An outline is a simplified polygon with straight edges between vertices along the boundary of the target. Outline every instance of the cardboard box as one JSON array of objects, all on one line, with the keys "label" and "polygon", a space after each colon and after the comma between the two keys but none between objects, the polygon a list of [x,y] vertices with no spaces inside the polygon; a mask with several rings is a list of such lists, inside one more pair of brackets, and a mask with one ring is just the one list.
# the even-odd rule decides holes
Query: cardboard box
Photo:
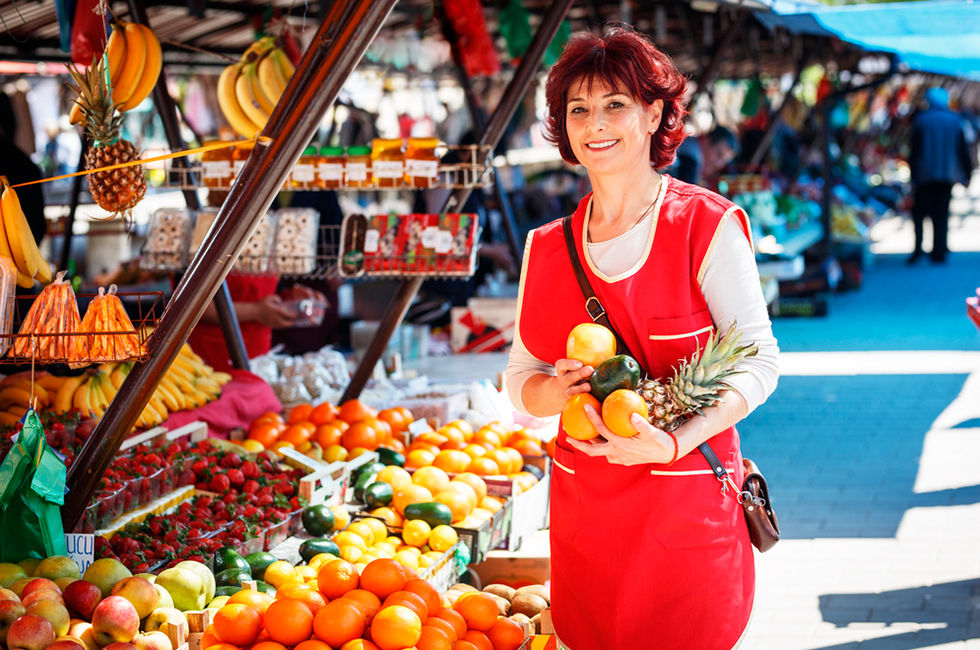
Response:
[{"label": "cardboard box", "polygon": [[495,550],[488,553],[484,561],[470,568],[479,576],[481,584],[486,585],[495,583],[507,585],[516,588],[533,584],[544,584],[550,580],[550,555],[529,555]]}]

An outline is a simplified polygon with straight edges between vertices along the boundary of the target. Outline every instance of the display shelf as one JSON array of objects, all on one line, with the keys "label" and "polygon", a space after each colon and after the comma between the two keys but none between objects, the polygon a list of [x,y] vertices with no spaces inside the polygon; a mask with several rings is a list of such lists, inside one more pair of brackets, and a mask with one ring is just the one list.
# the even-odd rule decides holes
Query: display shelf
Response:
[{"label": "display shelf", "polygon": [[[163,292],[120,292],[115,294],[138,315],[132,321],[134,330],[120,331],[109,331],[0,334],[0,347],[9,350],[0,360],[0,365],[29,363],[33,358],[37,363],[50,364],[67,364],[76,367],[105,362],[138,361],[145,360],[149,355],[151,334],[165,307],[165,297]],[[16,296],[11,332],[18,332],[37,295]],[[75,348],[75,343],[84,340],[84,350],[92,350],[97,337],[103,337],[100,342],[100,352],[96,355],[72,356],[58,352]],[[80,302],[93,300],[98,294],[77,294]],[[17,350],[22,346],[33,354],[24,354]]]},{"label": "display shelf", "polygon": [[789,230],[780,237],[763,237],[757,244],[757,253],[764,259],[770,257],[789,259],[802,255],[805,251],[822,240],[824,232],[822,224],[816,221],[810,221],[793,230]]},{"label": "display shelf", "polygon": [[[282,188],[283,191],[367,191],[445,189],[468,189],[488,187],[493,181],[493,168],[491,164],[491,147],[476,145],[441,145],[441,154],[436,177],[426,178],[406,176],[391,180],[387,184],[350,182],[345,178],[330,187],[316,180],[298,182],[288,177]],[[233,176],[223,177],[205,176],[205,163],[191,161],[188,166],[167,165],[163,186],[171,189],[190,190],[204,189],[229,190],[234,184]],[[460,162],[442,162],[448,158]]]}]

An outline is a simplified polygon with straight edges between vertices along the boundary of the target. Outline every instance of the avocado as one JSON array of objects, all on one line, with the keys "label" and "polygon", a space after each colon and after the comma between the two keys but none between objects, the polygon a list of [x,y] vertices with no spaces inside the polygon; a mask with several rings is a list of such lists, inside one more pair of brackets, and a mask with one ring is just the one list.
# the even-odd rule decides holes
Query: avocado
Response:
[{"label": "avocado", "polygon": [[590,378],[591,394],[601,402],[613,392],[618,389],[634,390],[638,385],[641,378],[641,368],[635,359],[627,355],[616,355],[599,364]]},{"label": "avocado", "polygon": [[390,505],[393,497],[393,487],[384,481],[375,481],[365,488],[363,494],[363,499],[366,506],[373,508]]},{"label": "avocado", "polygon": [[406,461],[405,456],[399,452],[385,447],[379,447],[376,451],[379,457],[380,462],[387,466],[394,465],[401,467],[403,467]]},{"label": "avocado", "polygon": [[302,512],[301,519],[304,528],[311,536],[320,537],[328,534],[333,531],[334,521],[334,514],[327,505],[321,504],[306,507]]},{"label": "avocado", "polygon": [[240,588],[242,581],[253,580],[250,571],[239,568],[230,568],[218,573],[215,577],[216,586],[238,587]]},{"label": "avocado", "polygon": [[227,569],[234,568],[242,569],[251,572],[251,568],[247,560],[242,556],[238,552],[235,548],[228,546],[219,548],[213,557],[213,573],[217,574]]},{"label": "avocado", "polygon": [[404,510],[404,520],[421,519],[433,527],[444,524],[449,526],[452,522],[452,513],[448,506],[438,502],[425,502],[407,505]]},{"label": "avocado", "polygon": [[326,538],[313,538],[304,541],[300,546],[299,552],[304,562],[308,562],[315,556],[322,553],[330,553],[340,558],[340,550],[337,544],[331,540]]},{"label": "avocado", "polygon": [[261,580],[267,567],[277,560],[276,556],[264,551],[258,551],[245,556],[245,558],[250,567],[252,578],[256,580]]}]

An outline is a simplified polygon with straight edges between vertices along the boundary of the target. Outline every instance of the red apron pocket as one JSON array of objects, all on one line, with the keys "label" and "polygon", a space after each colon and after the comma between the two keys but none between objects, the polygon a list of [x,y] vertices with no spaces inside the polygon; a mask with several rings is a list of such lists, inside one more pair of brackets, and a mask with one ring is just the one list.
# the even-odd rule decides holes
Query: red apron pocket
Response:
[{"label": "red apron pocket", "polygon": [[578,485],[575,474],[575,451],[563,446],[560,438],[556,444],[551,486],[550,527],[553,535],[567,542],[572,540],[578,532],[580,523],[579,513],[581,505]]},{"label": "red apron pocket", "polygon": [[[721,484],[711,472],[704,474],[651,475],[649,480],[651,504],[656,516],[653,530],[654,536],[665,548],[678,549],[702,548],[730,544],[733,537],[739,534],[738,519],[741,508],[731,490],[721,491]],[[731,469],[730,458],[726,458],[726,466]]]},{"label": "red apron pocket", "polygon": [[703,310],[694,314],[679,317],[665,318],[647,318],[647,333],[649,345],[657,351],[656,357],[661,365],[645,369],[653,377],[668,377],[681,360],[689,359],[695,351],[701,348],[715,327],[708,310]]}]

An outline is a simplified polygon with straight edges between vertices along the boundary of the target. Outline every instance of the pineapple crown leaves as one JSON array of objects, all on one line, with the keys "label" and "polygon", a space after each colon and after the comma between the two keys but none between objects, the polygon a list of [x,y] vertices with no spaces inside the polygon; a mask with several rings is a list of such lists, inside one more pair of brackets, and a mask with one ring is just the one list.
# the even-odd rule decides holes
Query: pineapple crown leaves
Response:
[{"label": "pineapple crown leaves", "polygon": [[76,94],[81,113],[85,121],[85,130],[96,146],[110,145],[118,141],[123,121],[123,115],[116,110],[117,106],[112,99],[112,88],[106,77],[105,57],[96,55],[88,69],[82,72],[72,63],[67,64],[73,82],[67,82],[68,88]]},{"label": "pineapple crown leaves", "polygon": [[670,381],[676,399],[694,412],[701,413],[702,409],[712,405],[720,400],[719,391],[722,387],[731,387],[725,380],[732,375],[744,372],[736,368],[737,364],[744,359],[756,355],[759,347],[754,343],[738,346],[741,333],[736,331],[734,320],[724,335],[717,337],[715,332],[711,333],[703,348],[696,350],[689,360],[682,361],[674,370],[673,376]]}]

